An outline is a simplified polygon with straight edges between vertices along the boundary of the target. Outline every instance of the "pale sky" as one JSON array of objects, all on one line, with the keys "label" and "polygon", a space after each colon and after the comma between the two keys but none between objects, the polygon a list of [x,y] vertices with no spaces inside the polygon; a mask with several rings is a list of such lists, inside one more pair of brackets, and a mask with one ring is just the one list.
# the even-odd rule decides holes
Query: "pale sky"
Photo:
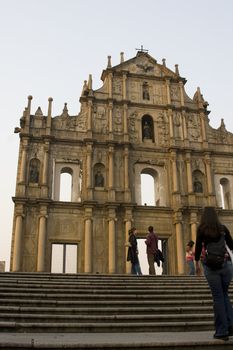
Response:
[{"label": "pale sky", "polygon": [[108,55],[112,55],[112,65],[120,64],[120,52],[124,51],[126,60],[136,56],[136,49],[143,45],[160,64],[165,57],[167,66],[174,71],[174,64],[179,64],[180,75],[187,79],[185,90],[191,98],[199,85],[204,97],[209,102],[210,124],[216,128],[220,126],[221,118],[224,118],[227,130],[233,132],[233,112],[232,108],[233,96],[233,0],[143,0],[107,0],[0,0],[0,80],[1,88],[0,95],[1,117],[0,140],[1,163],[0,182],[0,260],[6,260],[6,269],[9,270],[9,264],[13,210],[13,203],[11,198],[15,192],[15,182],[18,157],[19,135],[14,133],[14,128],[19,125],[19,120],[27,103],[27,96],[32,94],[32,114],[40,105],[44,114],[47,114],[47,102],[49,97],[53,97],[53,116],[61,114],[65,102],[67,102],[70,116],[79,113],[79,99],[84,81],[89,74],[93,74],[93,89],[101,87],[101,71],[106,68]]}]

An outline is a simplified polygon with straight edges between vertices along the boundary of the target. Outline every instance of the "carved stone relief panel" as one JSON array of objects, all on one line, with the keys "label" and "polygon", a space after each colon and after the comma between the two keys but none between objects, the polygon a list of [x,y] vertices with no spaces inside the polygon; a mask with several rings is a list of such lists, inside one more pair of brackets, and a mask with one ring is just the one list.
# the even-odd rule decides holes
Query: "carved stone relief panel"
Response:
[{"label": "carved stone relief panel", "polygon": [[129,99],[133,102],[138,102],[139,100],[139,93],[140,95],[139,88],[139,83],[137,81],[133,80],[132,80],[126,85],[128,86],[128,90],[127,95],[128,93]]},{"label": "carved stone relief panel", "polygon": [[174,135],[176,139],[181,139],[182,131],[182,117],[180,112],[173,112],[173,121],[174,131]]},{"label": "carved stone relief panel", "polygon": [[161,84],[155,84],[153,87],[153,103],[155,104],[159,104],[161,105],[165,99],[164,98],[164,90]]},{"label": "carved stone relief panel", "polygon": [[123,112],[122,108],[118,108],[118,106],[114,111],[113,115],[114,127],[113,125],[114,131],[114,132],[118,134],[122,134],[123,132]]},{"label": "carved stone relief panel", "polygon": [[139,137],[137,125],[138,113],[137,111],[134,111],[130,113],[128,119],[128,128],[129,138],[130,142],[135,143],[137,143],[139,141]]},{"label": "carved stone relief panel", "polygon": [[164,146],[168,145],[169,141],[169,127],[168,118],[166,114],[166,112],[162,111],[160,112],[159,112],[156,119],[157,125],[156,130],[157,128],[158,134],[158,143],[160,146]]},{"label": "carved stone relief panel", "polygon": [[201,126],[200,119],[199,115],[192,113],[188,115],[187,116],[187,124],[189,140],[192,141],[198,141],[201,135]]},{"label": "carved stone relief panel", "polygon": [[106,107],[104,105],[100,105],[96,106],[96,104],[93,109],[93,128],[94,132],[105,134],[109,133],[108,132],[108,119]]},{"label": "carved stone relief panel", "polygon": [[118,188],[123,187],[124,181],[124,177],[123,160],[123,156],[122,152],[116,152],[115,157],[115,171],[116,175],[115,178],[116,188]]},{"label": "carved stone relief panel", "polygon": [[122,94],[122,81],[121,79],[115,78],[113,81],[113,94],[120,95]]},{"label": "carved stone relief panel", "polygon": [[180,104],[181,97],[180,96],[180,89],[178,84],[171,84],[170,88],[170,92],[172,104],[176,104],[174,105]]}]

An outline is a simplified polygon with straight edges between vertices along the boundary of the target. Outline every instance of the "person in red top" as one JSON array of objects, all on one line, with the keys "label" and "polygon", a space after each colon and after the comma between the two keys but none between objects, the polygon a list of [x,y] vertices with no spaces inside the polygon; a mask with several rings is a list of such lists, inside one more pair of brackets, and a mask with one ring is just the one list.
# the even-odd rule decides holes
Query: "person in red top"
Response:
[{"label": "person in red top", "polygon": [[154,267],[155,259],[155,255],[158,249],[158,238],[156,234],[154,232],[153,226],[149,226],[148,228],[148,232],[145,243],[147,246],[147,251],[146,249],[147,254],[147,258],[149,267],[149,275],[155,275],[155,265]]}]

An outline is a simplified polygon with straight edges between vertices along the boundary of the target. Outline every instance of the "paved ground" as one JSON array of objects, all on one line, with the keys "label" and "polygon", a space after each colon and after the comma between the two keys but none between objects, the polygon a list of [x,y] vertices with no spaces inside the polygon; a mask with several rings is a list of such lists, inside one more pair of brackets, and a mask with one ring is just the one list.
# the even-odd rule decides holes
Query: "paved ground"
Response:
[{"label": "paved ground", "polygon": [[[168,333],[164,332],[160,333],[91,333],[16,333],[0,333],[0,339],[1,349],[3,344],[30,344],[34,343],[36,345],[59,345],[60,348],[64,344],[69,345],[74,344],[88,344],[92,345],[96,344],[128,344],[134,342],[144,344],[155,344],[162,343],[165,345],[171,344],[192,343],[194,344],[219,342],[219,340],[213,340],[213,332],[204,332],[178,332]],[[231,337],[229,342],[233,344],[233,337]]]}]

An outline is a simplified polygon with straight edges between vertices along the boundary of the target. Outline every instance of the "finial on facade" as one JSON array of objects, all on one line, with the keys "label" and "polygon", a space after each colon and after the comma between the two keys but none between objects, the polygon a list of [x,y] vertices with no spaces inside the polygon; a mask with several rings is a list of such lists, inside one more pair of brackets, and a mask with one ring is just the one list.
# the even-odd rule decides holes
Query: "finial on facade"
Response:
[{"label": "finial on facade", "polygon": [[175,73],[179,76],[180,75],[179,72],[178,64],[175,64]]},{"label": "finial on facade", "polygon": [[53,99],[54,98],[50,97],[48,99],[49,104],[48,102],[48,117],[51,117],[52,107],[52,103]]},{"label": "finial on facade", "polygon": [[163,65],[164,66],[166,67],[166,59],[164,58],[162,59]]},{"label": "finial on facade", "polygon": [[225,123],[224,124],[224,120],[225,119],[221,118],[221,123],[220,127],[222,130],[226,130]]},{"label": "finial on facade", "polygon": [[88,89],[87,80],[84,80],[83,88],[82,91],[82,95],[83,95],[87,96],[88,94]]},{"label": "finial on facade", "polygon": [[121,52],[120,55],[120,63],[123,63],[124,61],[124,52]]},{"label": "finial on facade", "polygon": [[67,103],[64,103],[63,113],[68,113]]},{"label": "finial on facade", "polygon": [[92,76],[93,75],[89,74],[88,83],[88,89],[91,90],[92,90]]},{"label": "finial on facade", "polygon": [[111,64],[111,56],[108,56],[108,61],[107,68],[111,68],[112,67]]},{"label": "finial on facade", "polygon": [[35,112],[35,116],[43,116],[43,113],[40,106],[36,109],[38,110]]}]

